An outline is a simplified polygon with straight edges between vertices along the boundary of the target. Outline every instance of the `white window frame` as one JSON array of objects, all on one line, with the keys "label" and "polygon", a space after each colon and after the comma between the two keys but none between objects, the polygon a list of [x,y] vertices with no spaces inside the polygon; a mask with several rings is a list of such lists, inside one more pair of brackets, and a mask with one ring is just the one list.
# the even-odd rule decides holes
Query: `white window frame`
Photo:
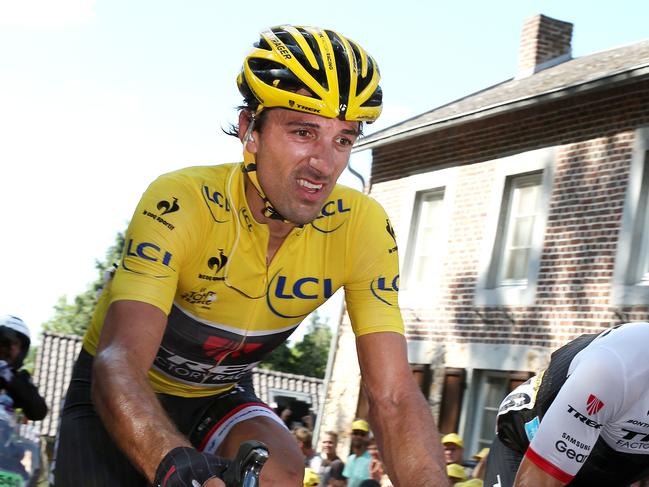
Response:
[{"label": "white window frame", "polygon": [[549,363],[551,352],[547,347],[503,344],[488,344],[475,342],[469,343],[457,343],[449,342],[441,346],[436,342],[436,349],[423,350],[422,346],[411,349],[409,341],[409,358],[432,361],[416,363],[436,363],[438,353],[444,354],[440,362],[447,367],[466,369],[466,387],[460,415],[458,433],[465,439],[465,455],[469,456],[476,452],[479,434],[477,419],[482,417],[483,412],[478,410],[480,393],[483,393],[481,382],[485,373],[507,375],[512,371],[529,371],[534,373],[546,369]]},{"label": "white window frame", "polygon": [[[553,182],[556,149],[553,147],[531,151],[494,161],[496,166],[491,200],[487,207],[487,219],[485,227],[483,251],[479,261],[478,278],[473,304],[482,306],[515,305],[528,306],[534,304],[538,279],[538,275]],[[501,241],[502,219],[505,212],[502,205],[507,204],[505,196],[508,178],[535,172],[542,172],[541,193],[541,211],[535,222],[535,230],[530,253],[528,278],[522,282],[500,285],[495,278],[501,264],[502,251],[500,247]]]},{"label": "white window frame", "polygon": [[[416,257],[421,254],[421,249],[419,249],[420,238],[421,232],[420,232],[423,202],[429,197],[440,198],[440,206],[442,213],[444,208],[445,191],[445,187],[431,189],[416,192],[413,205],[411,222],[409,228],[409,233],[408,246],[404,260],[402,276],[407,277],[399,280],[404,288],[411,288],[420,284],[430,285],[430,279],[423,283],[415,280],[410,274],[414,266]],[[439,238],[439,233],[436,237]]]},{"label": "white window frame", "polygon": [[629,176],[617,249],[613,278],[611,299],[614,306],[635,305],[647,305],[649,301],[649,281],[640,277],[637,270],[641,263],[639,257],[649,250],[649,127],[643,127],[636,130]]},{"label": "white window frame", "polygon": [[[485,419],[485,408],[486,410],[485,400],[487,392],[487,383],[489,378],[502,379],[505,381],[502,396],[499,403],[495,405],[497,414],[497,409],[502,401],[509,391],[508,389],[510,374],[504,371],[479,369],[473,371],[473,377],[476,389],[474,402],[475,406],[474,413],[472,420],[473,427],[471,433],[471,437],[468,442],[471,446],[471,451],[476,452],[486,445],[479,445],[480,437],[482,428],[482,424]],[[494,424],[494,431],[491,439],[495,438],[495,421]]]},{"label": "white window frame", "polygon": [[440,290],[439,282],[444,261],[447,255],[448,241],[448,231],[451,221],[451,212],[457,188],[457,182],[458,167],[451,167],[425,173],[408,176],[404,186],[404,199],[402,204],[404,209],[404,221],[409,221],[407,231],[401,231],[397,238],[399,249],[406,249],[400,252],[400,267],[402,273],[407,271],[407,267],[412,260],[412,254],[416,244],[417,232],[415,227],[418,215],[417,200],[417,195],[427,192],[443,191],[439,239],[440,243],[438,250],[439,257],[429,271],[431,278],[424,290],[421,286],[412,287],[406,274],[400,280],[399,300],[401,305],[406,307],[429,306],[438,300]]}]

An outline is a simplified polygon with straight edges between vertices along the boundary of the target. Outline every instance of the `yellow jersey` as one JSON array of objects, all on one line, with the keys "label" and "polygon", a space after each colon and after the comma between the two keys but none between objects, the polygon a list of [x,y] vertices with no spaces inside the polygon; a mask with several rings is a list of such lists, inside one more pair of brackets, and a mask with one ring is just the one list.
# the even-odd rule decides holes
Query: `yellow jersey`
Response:
[{"label": "yellow jersey", "polygon": [[337,185],[315,221],[291,231],[268,265],[266,260],[269,237],[268,227],[254,219],[245,196],[245,176],[241,163],[187,168],[161,176],[150,185],[140,200],[126,234],[125,246],[120,266],[103,291],[83,343],[84,349],[94,356],[106,312],[110,303],[120,300],[136,300],[156,306],[169,316],[161,344],[149,373],[149,378],[155,391],[182,396],[206,396],[226,390],[251,371],[269,353],[288,338],[303,319],[344,286],[348,313],[356,336],[383,331],[403,333],[403,325],[397,301],[399,272],[394,233],[384,209],[371,198],[348,187]]}]

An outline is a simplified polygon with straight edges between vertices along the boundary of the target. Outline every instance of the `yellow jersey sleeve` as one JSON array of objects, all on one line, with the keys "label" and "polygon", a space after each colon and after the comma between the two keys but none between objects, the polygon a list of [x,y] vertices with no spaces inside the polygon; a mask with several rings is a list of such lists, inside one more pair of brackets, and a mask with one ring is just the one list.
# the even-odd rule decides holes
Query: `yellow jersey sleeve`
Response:
[{"label": "yellow jersey sleeve", "polygon": [[393,229],[385,211],[376,201],[363,195],[367,199],[361,214],[357,216],[354,230],[347,236],[352,240],[347,243],[348,252],[346,266],[349,270],[347,281],[344,285],[347,308],[355,335],[360,336],[368,333],[389,331],[404,334],[404,327],[398,303],[399,268],[397,247]]},{"label": "yellow jersey sleeve", "polygon": [[119,300],[135,300],[152,304],[168,314],[172,306],[177,287],[180,271],[192,258],[192,250],[196,242],[200,242],[203,236],[203,230],[206,226],[204,219],[205,212],[201,210],[201,195],[195,184],[190,184],[181,173],[171,173],[162,176],[153,182],[143,195],[136,209],[125,236],[125,245],[121,264],[111,285],[111,302]]}]

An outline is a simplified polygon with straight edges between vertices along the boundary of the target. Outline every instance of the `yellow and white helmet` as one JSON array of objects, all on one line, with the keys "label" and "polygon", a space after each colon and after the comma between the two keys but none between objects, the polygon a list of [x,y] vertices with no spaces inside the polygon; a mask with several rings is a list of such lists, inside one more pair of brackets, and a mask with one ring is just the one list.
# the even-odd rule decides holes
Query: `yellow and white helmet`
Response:
[{"label": "yellow and white helmet", "polygon": [[382,92],[379,85],[380,73],[375,60],[359,45],[334,31],[314,27],[282,25],[261,32],[260,38],[246,58],[237,80],[238,88],[246,101],[258,114],[263,108],[281,107],[331,118],[372,123],[379,117],[382,109]]}]

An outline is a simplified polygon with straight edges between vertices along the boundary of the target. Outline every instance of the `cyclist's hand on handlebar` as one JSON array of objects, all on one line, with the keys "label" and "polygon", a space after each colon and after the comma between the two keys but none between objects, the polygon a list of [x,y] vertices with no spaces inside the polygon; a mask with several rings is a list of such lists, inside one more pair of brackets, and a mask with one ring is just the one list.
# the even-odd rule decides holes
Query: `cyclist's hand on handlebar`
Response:
[{"label": "cyclist's hand on handlebar", "polygon": [[226,484],[221,480],[217,478],[213,478],[206,481],[203,485],[203,487],[226,487]]}]

